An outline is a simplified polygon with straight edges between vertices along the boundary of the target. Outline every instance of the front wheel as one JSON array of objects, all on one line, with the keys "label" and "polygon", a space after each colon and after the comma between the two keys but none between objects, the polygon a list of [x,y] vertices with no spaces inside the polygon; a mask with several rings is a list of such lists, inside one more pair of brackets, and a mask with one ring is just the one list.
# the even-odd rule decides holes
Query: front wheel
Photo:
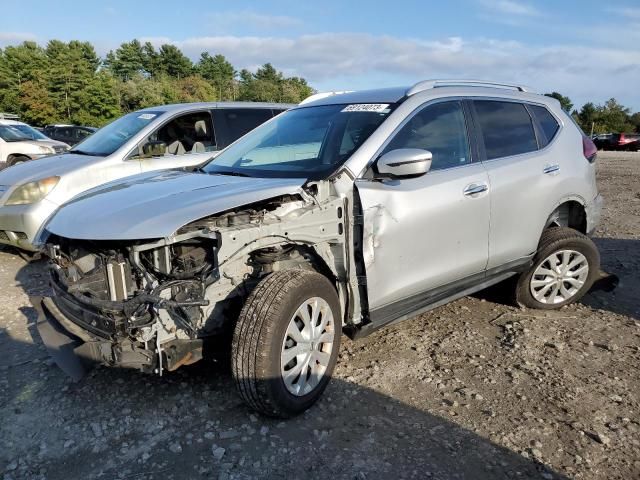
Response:
[{"label": "front wheel", "polygon": [[303,270],[288,270],[274,273],[262,280],[246,300],[235,327],[232,344],[232,371],[240,396],[252,409],[269,416],[287,418],[303,412],[315,403],[326,388],[336,363],[341,336],[340,304],[335,288],[327,278],[315,272]]},{"label": "front wheel", "polygon": [[30,158],[26,156],[13,156],[8,162],[8,166],[13,166],[27,161],[31,159]]},{"label": "front wheel", "polygon": [[556,309],[579,300],[591,287],[599,272],[600,259],[598,250],[594,243],[587,237],[578,231],[564,227],[553,227],[543,232],[532,266],[527,272],[522,273],[518,279],[516,290],[516,300],[519,305],[531,308],[542,309]]}]

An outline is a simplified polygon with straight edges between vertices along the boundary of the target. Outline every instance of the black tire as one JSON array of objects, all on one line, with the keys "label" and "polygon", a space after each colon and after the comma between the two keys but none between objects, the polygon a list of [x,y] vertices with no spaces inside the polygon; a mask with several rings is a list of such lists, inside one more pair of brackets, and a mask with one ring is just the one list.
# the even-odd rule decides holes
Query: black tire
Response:
[{"label": "black tire", "polygon": [[[270,274],[258,284],[248,297],[241,311],[233,333],[231,363],[233,376],[240,396],[254,410],[265,415],[280,418],[290,418],[306,410],[314,404],[322,394],[329,381],[337,360],[341,333],[341,316],[340,304],[335,288],[327,278],[313,271],[299,270],[287,270]],[[282,377],[281,370],[281,352],[288,325],[300,305],[306,300],[314,297],[320,297],[328,303],[333,315],[335,332],[328,366],[322,378],[315,388],[303,396],[297,396],[289,392]]]},{"label": "black tire", "polygon": [[30,158],[26,156],[20,155],[16,155],[18,156],[13,156],[8,162],[8,166],[13,166],[30,160]]},{"label": "black tire", "polygon": [[[541,237],[536,255],[534,256],[533,263],[529,270],[521,274],[518,279],[515,292],[516,302],[523,307],[548,310],[557,309],[577,301],[589,291],[594,281],[598,278],[600,263],[600,256],[596,246],[587,236],[573,229],[565,227],[553,227],[544,231]],[[588,264],[588,275],[582,287],[570,298],[562,302],[549,304],[538,301],[531,292],[530,283],[534,273],[544,260],[557,251],[567,249],[574,250],[584,255]]]}]

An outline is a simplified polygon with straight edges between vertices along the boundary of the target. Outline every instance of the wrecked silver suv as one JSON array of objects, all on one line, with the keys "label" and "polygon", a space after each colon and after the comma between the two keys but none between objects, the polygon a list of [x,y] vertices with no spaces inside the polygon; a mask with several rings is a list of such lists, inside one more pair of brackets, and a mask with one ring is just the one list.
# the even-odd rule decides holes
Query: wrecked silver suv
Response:
[{"label": "wrecked silver suv", "polygon": [[594,182],[595,149],[554,100],[510,85],[427,81],[411,87],[317,96],[252,131],[199,170],[145,174],[91,191],[63,207],[47,225],[45,250],[51,259],[53,296],[41,301],[40,335],[60,366],[77,378],[90,362],[162,374],[207,357],[225,337],[231,351],[231,367],[241,396],[253,408],[270,416],[291,416],[311,406],[323,392],[336,362],[342,331],[354,338],[517,275],[515,298],[522,305],[544,309],[561,307],[580,298],[590,287],[599,269],[598,251],[586,236],[596,226],[601,202]]}]

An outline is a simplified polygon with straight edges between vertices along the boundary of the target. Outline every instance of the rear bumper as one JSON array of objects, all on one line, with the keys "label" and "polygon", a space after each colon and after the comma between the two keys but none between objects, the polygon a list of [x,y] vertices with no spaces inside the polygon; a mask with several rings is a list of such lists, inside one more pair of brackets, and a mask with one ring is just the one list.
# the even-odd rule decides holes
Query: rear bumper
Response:
[{"label": "rear bumper", "polygon": [[603,198],[599,193],[591,202],[586,205],[587,227],[587,234],[592,235],[600,221],[604,202]]}]

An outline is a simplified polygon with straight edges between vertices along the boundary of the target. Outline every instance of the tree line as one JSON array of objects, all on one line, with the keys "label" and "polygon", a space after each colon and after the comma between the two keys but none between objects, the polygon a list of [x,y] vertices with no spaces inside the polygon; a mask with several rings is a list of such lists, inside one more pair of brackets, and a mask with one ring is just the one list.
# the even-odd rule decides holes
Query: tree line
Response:
[{"label": "tree line", "polygon": [[[159,104],[204,101],[269,101],[296,104],[314,92],[306,80],[298,77],[287,77],[268,62],[254,72],[244,69],[239,71],[222,55],[203,52],[195,63],[174,45],[165,44],[157,48],[148,42],[144,43],[134,39],[121,45],[103,58],[98,56],[92,44],[88,42],[51,40],[43,47],[32,41],[0,49],[0,112],[18,114],[22,120],[35,125],[67,123],[100,126],[127,112]],[[634,113],[613,98],[600,105],[589,102],[577,110],[569,98],[557,92],[548,95],[558,99],[566,111],[570,113],[586,133],[640,132],[640,112]]]},{"label": "tree line", "polygon": [[556,92],[546,94],[546,95],[557,99],[564,110],[570,113],[586,134],[633,132],[640,132],[640,112],[632,113],[630,108],[625,107],[614,98],[609,99],[603,104],[595,104],[592,102],[585,103],[579,110],[574,109],[574,105],[569,97]]},{"label": "tree line", "polygon": [[149,42],[143,44],[137,40],[124,43],[103,58],[98,56],[92,44],[88,42],[51,40],[43,47],[32,41],[0,49],[0,112],[18,114],[23,121],[37,125],[65,123],[100,126],[128,112],[160,104],[205,101],[260,101],[298,103],[314,92],[305,79],[297,77],[287,77],[268,62],[254,72],[244,69],[239,71],[222,55],[211,55],[204,51],[195,63],[174,45],[166,44],[156,48]]}]

